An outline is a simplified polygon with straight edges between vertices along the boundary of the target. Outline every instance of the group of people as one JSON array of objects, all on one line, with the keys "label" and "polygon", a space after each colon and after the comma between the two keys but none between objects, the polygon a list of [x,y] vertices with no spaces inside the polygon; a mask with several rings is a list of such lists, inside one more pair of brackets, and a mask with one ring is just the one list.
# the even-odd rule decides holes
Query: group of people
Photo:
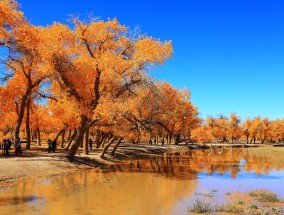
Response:
[{"label": "group of people", "polygon": [[[9,139],[3,139],[3,141],[0,145],[0,149],[4,150],[3,151],[4,156],[9,156],[10,153],[9,152],[11,149],[12,141]],[[21,140],[18,138],[16,141],[16,148],[15,152],[16,156],[18,154],[22,154],[21,144]]]},{"label": "group of people", "polygon": [[[149,143],[149,145],[153,145],[153,142],[152,138],[150,138]],[[162,138],[161,141],[162,146],[164,146],[165,140],[164,142],[164,138]],[[154,138],[154,144],[157,145],[157,138]]]},{"label": "group of people", "polygon": [[[53,152],[54,154],[57,148],[57,143],[55,138],[53,141],[50,139],[48,139],[48,153],[52,153]],[[92,150],[92,147],[93,143],[91,139],[89,139],[88,143],[90,147],[90,150]]]},{"label": "group of people", "polygon": [[12,143],[10,139],[3,139],[3,141],[0,146],[0,147],[3,151],[4,156],[8,156],[9,154],[9,152],[11,148]]},{"label": "group of people", "polygon": [[54,154],[57,147],[56,139],[55,138],[52,142],[49,138],[48,141],[48,153],[52,153],[53,152]]}]

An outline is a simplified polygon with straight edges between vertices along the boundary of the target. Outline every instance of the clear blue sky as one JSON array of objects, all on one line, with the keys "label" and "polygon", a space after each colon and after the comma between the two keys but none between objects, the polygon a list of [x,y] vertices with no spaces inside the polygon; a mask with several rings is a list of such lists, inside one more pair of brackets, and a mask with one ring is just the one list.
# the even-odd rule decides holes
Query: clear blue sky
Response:
[{"label": "clear blue sky", "polygon": [[102,19],[112,18],[116,17],[123,24],[131,28],[139,25],[144,33],[165,40],[172,40],[174,48],[174,57],[163,66],[154,70],[152,75],[158,79],[165,80],[179,88],[187,87],[192,93],[192,101],[198,107],[202,117],[210,115],[236,113],[243,118],[250,116],[253,117],[259,115],[273,119],[278,118],[284,118],[284,4],[283,0],[204,0],[179,0],[171,1],[153,0],[133,1],[127,0],[123,1],[75,0],[70,1],[50,0],[18,0],[26,16],[34,25],[43,25],[50,24],[54,21],[66,22],[70,14],[83,14],[92,13],[94,17],[98,16]]}]

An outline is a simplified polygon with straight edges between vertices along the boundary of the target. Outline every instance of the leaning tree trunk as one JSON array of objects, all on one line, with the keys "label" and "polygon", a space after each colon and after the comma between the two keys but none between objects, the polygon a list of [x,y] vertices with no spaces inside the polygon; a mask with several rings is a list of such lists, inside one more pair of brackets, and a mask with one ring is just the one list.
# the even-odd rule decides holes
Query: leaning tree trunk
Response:
[{"label": "leaning tree trunk", "polygon": [[89,128],[88,128],[85,133],[84,139],[83,154],[88,155],[89,153],[88,147],[89,133]]},{"label": "leaning tree trunk", "polygon": [[101,158],[104,158],[104,156],[108,149],[115,140],[116,138],[114,135],[108,142],[106,146],[104,148],[101,154],[100,155]]},{"label": "leaning tree trunk", "polygon": [[71,137],[72,130],[70,128],[68,132],[68,133],[67,139],[68,143]]},{"label": "leaning tree trunk", "polygon": [[85,133],[88,127],[88,118],[86,116],[82,115],[80,125],[78,131],[78,135],[76,137],[75,142],[72,146],[68,153],[67,154],[68,159],[71,161],[73,161],[76,153],[78,149],[82,143],[84,136]]},{"label": "leaning tree trunk", "polygon": [[108,139],[107,135],[102,142],[101,145],[103,148],[108,141],[107,139]]},{"label": "leaning tree trunk", "polygon": [[111,153],[112,156],[114,156],[117,149],[121,142],[123,138],[121,136],[118,140]]},{"label": "leaning tree trunk", "polygon": [[101,131],[99,138],[98,137],[96,148],[100,148],[103,144],[107,138],[107,134],[106,134],[102,132]]},{"label": "leaning tree trunk", "polygon": [[30,149],[31,141],[31,136],[30,121],[30,96],[27,101],[26,108],[26,137],[27,141],[26,148],[27,150]]},{"label": "leaning tree trunk", "polygon": [[74,133],[73,134],[69,139],[68,143],[67,144],[66,150],[68,151],[70,146],[72,142],[75,138],[77,134],[77,130],[75,129],[74,128]]},{"label": "leaning tree trunk", "polygon": [[61,138],[61,148],[64,148],[64,141],[65,133],[65,129],[62,133]]},{"label": "leaning tree trunk", "polygon": [[64,132],[65,132],[65,131],[68,127],[68,125],[64,125],[64,128],[61,129],[56,136],[54,140],[57,141],[58,137]]}]

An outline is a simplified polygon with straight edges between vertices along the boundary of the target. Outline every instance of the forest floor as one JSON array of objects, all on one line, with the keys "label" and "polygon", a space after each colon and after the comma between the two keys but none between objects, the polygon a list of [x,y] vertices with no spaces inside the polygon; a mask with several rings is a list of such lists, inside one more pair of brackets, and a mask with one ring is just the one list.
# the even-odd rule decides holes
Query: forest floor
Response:
[{"label": "forest floor", "polygon": [[[151,145],[141,144],[137,145],[129,144],[122,144],[117,150],[115,156],[108,155],[107,153],[103,159],[99,156],[103,149],[92,149],[89,153],[89,155],[83,155],[80,148],[74,162],[70,162],[66,157],[66,151],[60,148],[54,153],[47,153],[47,146],[38,146],[32,145],[30,150],[23,151],[22,155],[16,156],[13,149],[10,150],[10,154],[7,158],[3,154],[3,150],[0,151],[0,187],[8,184],[10,185],[24,179],[30,178],[45,177],[61,174],[66,174],[78,171],[83,169],[96,168],[106,165],[109,165],[117,163],[127,159],[136,159],[143,158],[157,154],[180,151],[184,149],[184,146],[170,145],[160,146],[162,145]],[[202,148],[203,146],[196,144],[194,144],[187,147],[195,149]],[[111,151],[112,147],[108,150]]]}]

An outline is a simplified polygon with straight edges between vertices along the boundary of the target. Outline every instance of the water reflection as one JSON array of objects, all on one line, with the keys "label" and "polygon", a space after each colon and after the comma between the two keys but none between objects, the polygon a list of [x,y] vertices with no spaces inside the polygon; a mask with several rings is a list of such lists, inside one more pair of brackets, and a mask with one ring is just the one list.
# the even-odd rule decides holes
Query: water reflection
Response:
[{"label": "water reflection", "polygon": [[11,205],[7,207],[0,206],[0,211],[9,214],[14,214],[21,208],[21,214],[37,214],[32,208],[36,207],[44,214],[73,214],[82,210],[92,212],[96,214],[135,214],[139,215],[150,214],[170,214],[171,209],[178,199],[183,199],[193,194],[198,182],[194,180],[187,182],[183,180],[172,181],[162,177],[155,177],[151,174],[133,173],[107,173],[90,171],[76,174],[69,176],[55,177],[48,181],[51,183],[40,183],[36,180],[32,180],[27,182],[23,182],[16,186],[2,191],[1,195],[9,199],[11,195],[20,196],[28,196],[32,194],[45,200],[41,204],[34,202],[25,203],[15,206]]},{"label": "water reflection", "polygon": [[[80,213],[102,215],[111,214],[136,215],[153,214],[157,215],[178,214],[185,214],[189,202],[194,196],[196,192],[201,192],[204,187],[209,190],[213,188],[226,187],[238,186],[238,179],[243,183],[249,181],[254,184],[264,174],[268,175],[266,179],[268,186],[272,186],[271,180],[282,181],[274,171],[284,169],[284,157],[273,156],[269,153],[264,153],[257,149],[245,149],[235,148],[233,149],[223,149],[186,151],[154,156],[148,159],[132,161],[126,161],[120,164],[106,167],[102,170],[85,171],[70,175],[66,175],[37,180],[25,180],[12,187],[7,187],[0,191],[0,214],[14,214],[18,213],[25,214],[71,214]],[[248,188],[243,186],[244,190]]]},{"label": "water reflection", "polygon": [[18,204],[32,201],[36,200],[38,198],[35,196],[19,196],[21,197],[15,196],[17,197],[0,197],[0,205]]},{"label": "water reflection", "polygon": [[270,170],[279,170],[284,169],[284,158],[272,156],[257,149],[249,149],[235,148],[229,149],[215,148],[217,149],[205,150],[191,150],[184,152],[171,153],[153,156],[147,159],[132,161],[126,161],[120,164],[106,167],[103,170],[107,172],[132,172],[155,173],[168,177],[187,180],[192,179],[196,179],[201,172],[205,172],[209,175],[216,173],[222,174],[229,173],[231,178],[236,178],[241,171],[244,170],[248,172],[252,172],[258,175],[264,174],[268,175]]}]

